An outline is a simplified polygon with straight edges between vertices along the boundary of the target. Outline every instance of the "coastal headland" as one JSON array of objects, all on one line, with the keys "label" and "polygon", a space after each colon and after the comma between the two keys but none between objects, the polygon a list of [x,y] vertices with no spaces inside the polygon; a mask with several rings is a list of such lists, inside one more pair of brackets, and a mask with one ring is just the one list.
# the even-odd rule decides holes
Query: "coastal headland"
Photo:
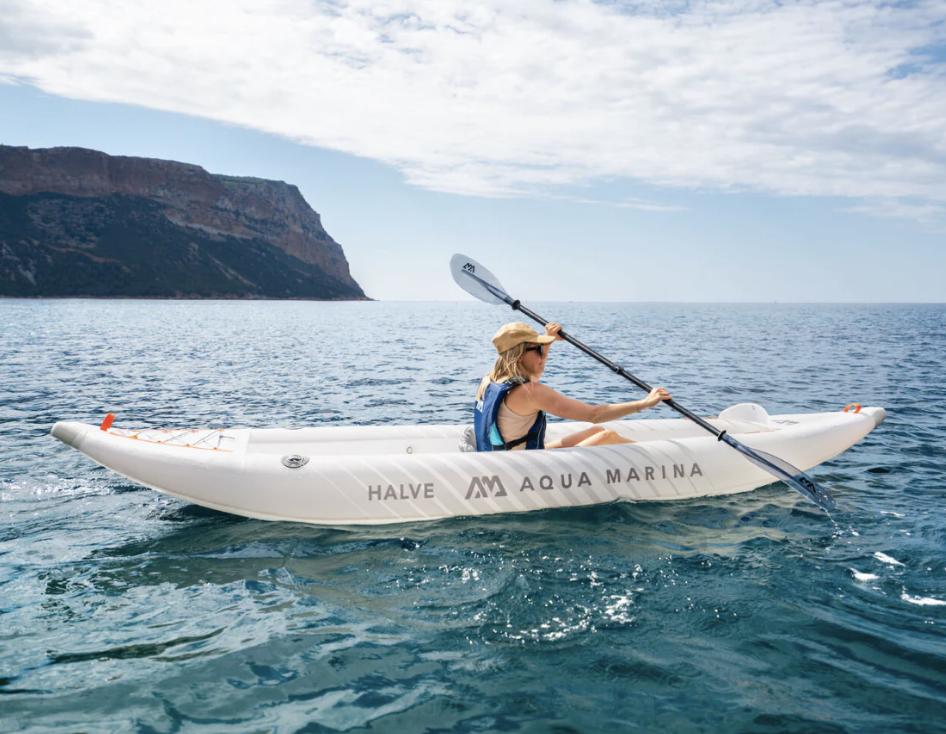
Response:
[{"label": "coastal headland", "polygon": [[278,181],[211,174],[199,166],[166,160],[113,156],[87,149],[67,147],[38,149],[0,145],[0,297],[117,297],[353,300],[367,297],[350,273],[344,252],[322,226],[319,214],[310,207],[296,186]]}]

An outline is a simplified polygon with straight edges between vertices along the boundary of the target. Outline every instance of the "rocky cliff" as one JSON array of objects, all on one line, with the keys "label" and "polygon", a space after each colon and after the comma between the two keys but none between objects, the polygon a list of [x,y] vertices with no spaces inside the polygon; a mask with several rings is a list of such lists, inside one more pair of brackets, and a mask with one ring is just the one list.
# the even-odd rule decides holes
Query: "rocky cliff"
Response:
[{"label": "rocky cliff", "polygon": [[352,299],[365,296],[351,276],[343,250],[325,231],[320,220],[295,186],[281,182],[209,174],[199,166],[169,161],[115,156],[79,148],[32,149],[0,145],[0,295],[39,295],[244,297]]}]

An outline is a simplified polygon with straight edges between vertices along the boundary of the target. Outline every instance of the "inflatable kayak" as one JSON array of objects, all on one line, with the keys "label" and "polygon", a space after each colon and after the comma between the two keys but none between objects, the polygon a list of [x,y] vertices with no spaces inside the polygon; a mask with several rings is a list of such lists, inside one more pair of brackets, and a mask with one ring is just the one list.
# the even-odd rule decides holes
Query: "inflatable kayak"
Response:
[{"label": "inflatable kayak", "polygon": [[[618,501],[676,500],[744,492],[772,483],[772,477],[689,421],[681,419],[619,421],[603,424],[636,443],[585,448],[477,453],[470,447],[468,427],[443,425],[297,428],[293,429],[131,429],[111,427],[111,414],[100,427],[74,422],[57,422],[51,434],[105,467],[147,487],[202,506],[247,517],[328,525],[367,525],[589,505]],[[709,422],[750,446],[766,451],[807,470],[846,450],[877,427],[887,415],[882,408],[847,409],[843,412],[769,416],[761,406],[746,402],[728,409]],[[590,424],[549,423],[547,440],[551,441]]]},{"label": "inflatable kayak", "polygon": [[[298,429],[127,429],[111,427],[111,414],[100,427],[70,421],[55,424],[52,435],[113,471],[154,490],[205,507],[257,519],[331,525],[384,524],[589,505],[619,501],[663,501],[731,494],[750,490],[772,483],[772,477],[686,419],[619,421],[603,424],[636,443],[598,447],[481,453],[471,449],[468,427],[442,425],[302,428]],[[851,406],[843,412],[770,416],[756,404],[739,404],[708,421],[750,446],[773,454],[803,469],[812,468],[849,448],[886,419],[884,408]],[[549,424],[547,440],[554,440],[590,424],[557,422]]]}]

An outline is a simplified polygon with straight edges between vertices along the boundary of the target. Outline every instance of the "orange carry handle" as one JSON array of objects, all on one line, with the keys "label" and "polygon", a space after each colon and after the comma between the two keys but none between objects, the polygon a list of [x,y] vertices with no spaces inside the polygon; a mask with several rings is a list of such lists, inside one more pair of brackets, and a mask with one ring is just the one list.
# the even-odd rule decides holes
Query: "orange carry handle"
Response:
[{"label": "orange carry handle", "polygon": [[847,413],[852,408],[854,408],[854,413],[856,414],[860,412],[862,406],[856,403],[852,403],[844,408],[843,412]]},{"label": "orange carry handle", "polygon": [[114,421],[116,417],[114,413],[108,413],[101,424],[99,428],[103,431],[108,431]]}]

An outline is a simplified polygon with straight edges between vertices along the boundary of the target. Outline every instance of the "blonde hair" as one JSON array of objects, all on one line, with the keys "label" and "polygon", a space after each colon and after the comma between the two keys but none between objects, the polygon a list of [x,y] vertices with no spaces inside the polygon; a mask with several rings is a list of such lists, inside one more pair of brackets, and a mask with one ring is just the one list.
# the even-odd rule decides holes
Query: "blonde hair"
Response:
[{"label": "blonde hair", "polygon": [[536,346],[528,342],[523,342],[499,354],[491,372],[484,377],[477,392],[477,400],[482,399],[485,389],[490,382],[502,383],[510,379],[518,379],[524,382],[529,382],[532,377],[522,369],[519,361],[529,347]]}]

